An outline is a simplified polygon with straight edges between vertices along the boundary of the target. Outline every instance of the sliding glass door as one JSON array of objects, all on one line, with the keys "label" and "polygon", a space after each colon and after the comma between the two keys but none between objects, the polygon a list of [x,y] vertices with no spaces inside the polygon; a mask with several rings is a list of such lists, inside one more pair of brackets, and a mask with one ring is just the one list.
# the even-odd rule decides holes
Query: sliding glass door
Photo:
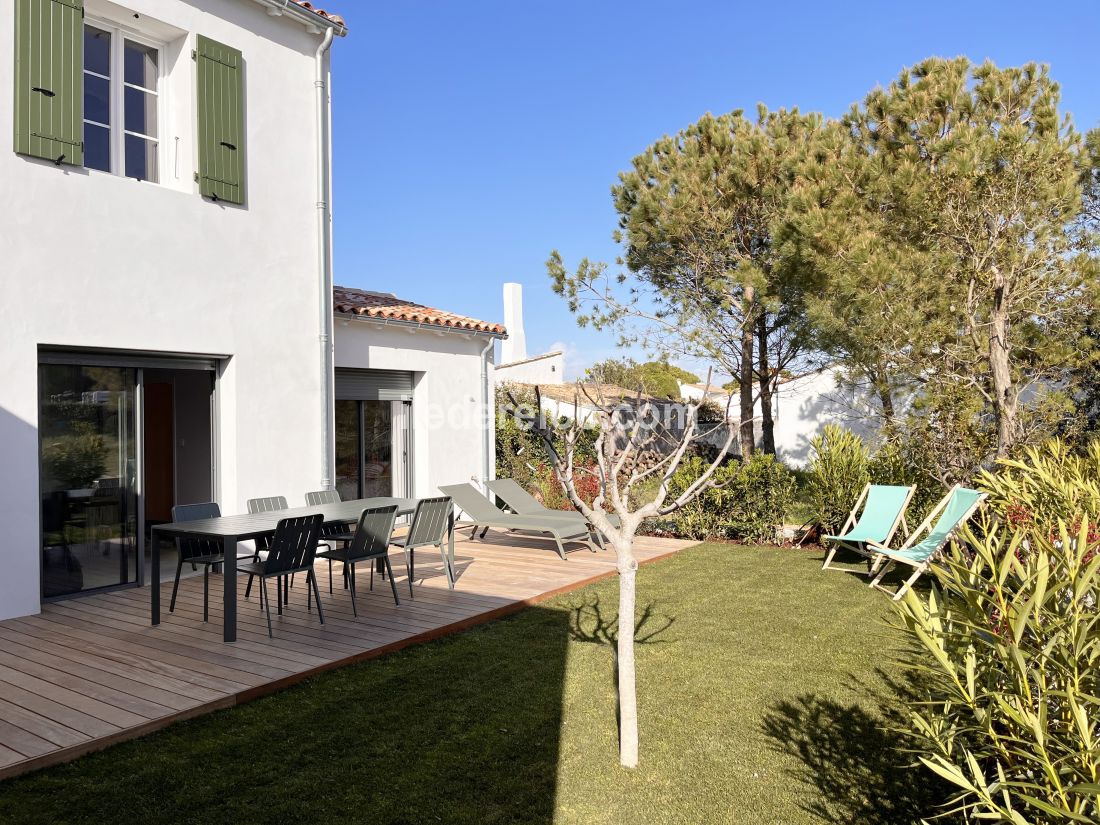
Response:
[{"label": "sliding glass door", "polygon": [[375,497],[404,496],[408,494],[408,474],[407,470],[409,402],[400,401],[353,400],[337,400],[335,413],[336,459],[336,487],[344,500]]},{"label": "sliding glass door", "polygon": [[138,375],[133,368],[41,364],[39,368],[41,535],[43,598],[49,598],[132,583],[138,578],[138,514],[136,488],[137,449],[135,405]]}]

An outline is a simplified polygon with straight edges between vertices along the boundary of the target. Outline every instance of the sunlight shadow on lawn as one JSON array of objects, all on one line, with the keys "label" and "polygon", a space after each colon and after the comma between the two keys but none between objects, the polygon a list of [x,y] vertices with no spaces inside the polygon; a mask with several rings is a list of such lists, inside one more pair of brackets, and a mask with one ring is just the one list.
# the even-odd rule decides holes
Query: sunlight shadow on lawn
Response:
[{"label": "sunlight shadow on lawn", "polygon": [[[936,807],[947,799],[948,789],[910,755],[899,749],[904,746],[894,729],[902,723],[901,707],[896,700],[884,702],[879,713],[873,714],[858,703],[844,703],[809,692],[774,704],[763,719],[763,731],[771,740],[774,751],[797,757],[801,764],[789,774],[809,788],[802,809],[825,822],[891,825],[916,822],[937,812]],[[888,679],[875,695],[895,697],[910,688]]]}]

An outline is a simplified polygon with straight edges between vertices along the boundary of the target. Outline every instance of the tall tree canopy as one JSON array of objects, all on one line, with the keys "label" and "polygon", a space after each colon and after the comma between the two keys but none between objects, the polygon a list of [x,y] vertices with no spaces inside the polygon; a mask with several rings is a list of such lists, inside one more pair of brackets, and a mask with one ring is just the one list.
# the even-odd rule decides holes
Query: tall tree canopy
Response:
[{"label": "tall tree canopy", "polygon": [[809,311],[824,344],[847,359],[877,387],[886,412],[899,382],[928,397],[970,386],[990,420],[998,456],[1006,454],[1026,432],[1034,413],[1047,401],[1064,370],[1080,356],[1087,284],[1093,266],[1077,234],[1082,206],[1080,171],[1081,140],[1069,119],[1059,113],[1059,90],[1045,68],[1031,64],[1015,68],[933,58],[905,71],[887,89],[875,89],[838,124],[824,131],[802,169],[782,247],[798,250],[815,269],[819,287],[808,292]]},{"label": "tall tree canopy", "polygon": [[620,261],[634,277],[605,278],[605,266],[584,260],[572,274],[555,251],[547,264],[556,291],[565,297],[581,323],[618,327],[625,337],[642,335],[665,351],[707,359],[739,380],[742,455],[750,455],[755,447],[753,413],[756,397],[762,399],[764,447],[774,452],[770,397],[780,373],[806,353],[810,338],[801,301],[802,290],[792,284],[799,271],[777,257],[771,230],[784,214],[801,151],[821,125],[820,116],[784,110],[769,112],[761,106],[754,122],[739,111],[719,116],[707,115],[675,136],[662,138],[637,157],[612,190],[620,224],[614,238],[625,247]]},{"label": "tall tree canopy", "polygon": [[700,380],[698,376],[672,364],[665,358],[639,363],[629,358],[618,359],[610,358],[592,365],[586,372],[587,377],[600,383],[613,384],[627,389],[640,391],[657,398],[680,399],[679,383],[694,383]]}]

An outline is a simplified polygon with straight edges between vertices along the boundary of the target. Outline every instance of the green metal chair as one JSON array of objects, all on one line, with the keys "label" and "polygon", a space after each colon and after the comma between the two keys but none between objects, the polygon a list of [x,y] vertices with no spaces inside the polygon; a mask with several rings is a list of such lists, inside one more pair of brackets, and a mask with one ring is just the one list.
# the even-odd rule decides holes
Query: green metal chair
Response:
[{"label": "green metal chair", "polygon": [[449,496],[424,499],[418,501],[408,533],[404,536],[392,538],[391,544],[402,548],[405,553],[407,573],[411,598],[413,594],[412,582],[415,570],[415,548],[429,546],[438,547],[441,555],[449,589],[454,589],[454,575],[448,555],[449,530],[453,523],[453,502]]},{"label": "green metal chair", "polygon": [[238,564],[238,571],[248,574],[250,584],[254,578],[259,578],[261,583],[260,595],[261,605],[266,611],[269,634],[273,638],[267,580],[275,577],[279,616],[283,611],[284,591],[279,582],[298,572],[306,573],[307,594],[307,610],[311,610],[311,597],[316,597],[320,622],[325,623],[313,565],[317,551],[317,542],[323,520],[321,513],[306,516],[286,518],[279,521],[267,551],[267,557],[261,561]]},{"label": "green metal chair", "polygon": [[[354,532],[349,530],[347,525],[326,525],[322,527],[320,546],[333,550],[339,544],[346,548],[354,536]],[[341,494],[335,490],[312,491],[305,494],[306,506],[312,507],[342,503]],[[344,589],[348,589],[349,582],[346,569],[343,576]],[[330,591],[331,593],[332,563],[330,558],[329,563]],[[323,552],[319,552],[318,556],[324,556]]]},{"label": "green metal chair", "polygon": [[881,581],[890,567],[895,563],[901,563],[915,568],[914,572],[892,596],[895,601],[900,599],[904,594],[929,567],[932,561],[943,549],[962,525],[966,523],[987,498],[987,494],[957,485],[932,509],[928,516],[913,532],[900,548],[892,549],[870,541],[866,543],[866,548],[877,555],[871,569],[872,574],[879,570],[878,574],[869,586],[885,590],[881,585]]},{"label": "green metal chair", "polygon": [[830,565],[838,549],[845,548],[871,559],[876,554],[866,551],[865,546],[869,541],[888,547],[900,525],[908,533],[905,519],[905,512],[916,490],[915,486],[895,486],[866,484],[838,536],[828,535],[821,537],[830,547],[821,569],[844,570]]},{"label": "green metal chair", "polygon": [[[355,581],[357,563],[366,561],[381,562],[388,573],[395,604],[400,604],[388,554],[398,507],[396,504],[377,508],[369,508],[362,511],[351,541],[347,546],[320,552],[316,556],[329,560],[329,575],[330,593],[333,592],[332,570],[331,563],[335,560],[343,563],[353,608],[353,615],[357,618],[356,589]],[[373,567],[372,563],[370,586],[373,590]]]}]

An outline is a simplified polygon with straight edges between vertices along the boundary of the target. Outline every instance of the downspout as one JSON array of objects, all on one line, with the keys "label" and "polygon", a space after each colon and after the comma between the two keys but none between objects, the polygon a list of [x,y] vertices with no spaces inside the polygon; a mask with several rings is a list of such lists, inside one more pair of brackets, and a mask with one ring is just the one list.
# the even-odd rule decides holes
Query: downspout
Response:
[{"label": "downspout", "polygon": [[317,201],[319,288],[319,341],[321,380],[322,466],[319,489],[330,490],[334,488],[335,443],[334,436],[333,287],[330,210],[329,206],[330,186],[331,132],[330,128],[328,76],[326,57],[334,38],[335,30],[327,26],[315,56],[316,130],[318,140],[317,163]]},{"label": "downspout", "polygon": [[496,339],[490,338],[481,352],[481,375],[482,409],[485,417],[483,424],[483,463],[482,482],[486,495],[490,495],[487,483],[491,479],[492,461],[494,447],[492,436],[494,431],[493,418],[490,412],[490,401],[488,359]]}]

